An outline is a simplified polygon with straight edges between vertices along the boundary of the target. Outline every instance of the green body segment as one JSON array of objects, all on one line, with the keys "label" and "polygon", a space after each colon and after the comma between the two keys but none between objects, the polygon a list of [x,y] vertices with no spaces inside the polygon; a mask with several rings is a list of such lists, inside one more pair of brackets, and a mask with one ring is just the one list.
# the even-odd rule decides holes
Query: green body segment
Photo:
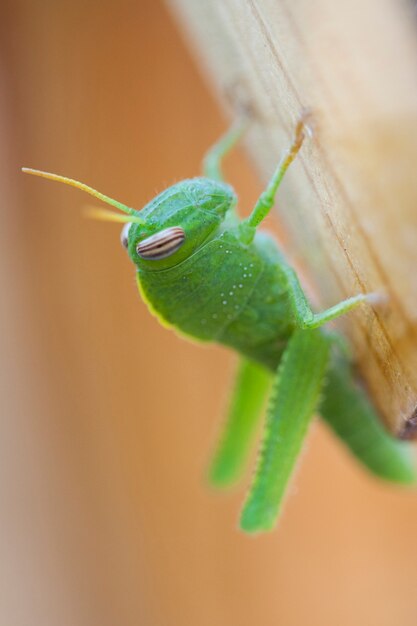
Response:
[{"label": "green body segment", "polygon": [[285,282],[277,271],[277,265],[281,258],[274,241],[263,233],[258,234],[250,245],[244,246],[239,242],[233,230],[220,231],[213,238],[183,262],[171,268],[156,272],[138,268],[137,276],[141,293],[161,322],[197,339],[205,341],[217,341],[235,349],[244,355],[274,370],[279,362],[284,348],[295,327],[291,317],[291,307]]}]

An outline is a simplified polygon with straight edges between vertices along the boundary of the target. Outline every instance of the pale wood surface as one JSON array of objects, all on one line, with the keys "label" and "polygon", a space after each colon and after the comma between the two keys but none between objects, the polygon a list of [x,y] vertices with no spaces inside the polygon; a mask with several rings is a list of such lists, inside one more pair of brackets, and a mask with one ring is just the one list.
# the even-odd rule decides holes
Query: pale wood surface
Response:
[{"label": "pale wood surface", "polygon": [[417,279],[416,272],[417,250],[417,49],[417,29],[409,5],[393,0],[293,1],[287,0],[214,0],[208,3],[190,0],[170,0],[169,4],[209,72],[222,100],[248,99],[256,109],[256,119],[248,139],[249,150],[266,181],[282,149],[288,144],[296,119],[303,107],[312,107],[316,121],[315,136],[303,148],[301,156],[284,183],[279,196],[280,214],[290,235],[290,255],[304,270],[315,286],[319,306],[324,307],[357,292],[378,292],[386,295],[386,303],[372,309],[367,306],[338,323],[351,337],[357,361],[367,385],[389,427],[397,434],[414,434],[413,417],[417,402]]}]

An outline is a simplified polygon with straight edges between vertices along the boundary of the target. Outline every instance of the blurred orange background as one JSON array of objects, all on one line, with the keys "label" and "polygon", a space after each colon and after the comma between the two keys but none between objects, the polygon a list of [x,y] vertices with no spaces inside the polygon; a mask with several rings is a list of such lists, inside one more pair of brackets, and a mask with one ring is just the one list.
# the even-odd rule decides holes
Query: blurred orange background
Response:
[{"label": "blurred orange background", "polygon": [[[20,166],[36,167],[77,178],[137,209],[173,181],[198,174],[202,154],[227,125],[165,7],[156,0],[65,2],[15,0],[4,3],[1,23],[0,106],[0,171],[2,191],[0,345],[1,362],[0,511],[0,623],[9,626],[212,626],[391,625],[414,626],[417,622],[417,550],[414,534],[417,523],[417,493],[384,486],[365,475],[321,426],[315,424],[277,531],[255,538],[243,535],[235,526],[246,485],[231,494],[215,493],[205,484],[204,475],[220,423],[236,358],[223,348],[194,346],[160,327],[139,299],[134,280],[134,270],[119,242],[119,226],[84,220],[81,208],[89,198],[63,186],[22,176]],[[262,188],[245,156],[239,152],[228,160],[227,171],[246,208],[252,204]]]}]

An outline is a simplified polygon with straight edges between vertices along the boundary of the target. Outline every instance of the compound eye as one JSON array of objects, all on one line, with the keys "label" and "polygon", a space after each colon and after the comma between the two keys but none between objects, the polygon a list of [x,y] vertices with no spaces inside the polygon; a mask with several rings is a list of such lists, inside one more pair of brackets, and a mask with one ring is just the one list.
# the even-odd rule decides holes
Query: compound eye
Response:
[{"label": "compound eye", "polygon": [[128,236],[129,230],[132,224],[133,223],[129,222],[124,225],[120,236],[123,247],[127,249],[128,245]]},{"label": "compound eye", "polygon": [[137,253],[141,258],[149,260],[156,260],[163,259],[170,256],[180,248],[185,239],[185,235],[184,230],[180,227],[175,226],[167,228],[145,239],[139,243],[136,248]]}]

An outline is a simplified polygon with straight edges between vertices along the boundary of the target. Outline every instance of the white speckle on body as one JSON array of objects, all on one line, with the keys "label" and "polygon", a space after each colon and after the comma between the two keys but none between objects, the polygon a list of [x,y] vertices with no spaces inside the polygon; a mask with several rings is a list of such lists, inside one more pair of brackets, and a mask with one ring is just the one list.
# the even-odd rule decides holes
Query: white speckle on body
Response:
[{"label": "white speckle on body", "polygon": [[227,304],[227,301],[225,300],[223,300],[222,304],[225,305]]}]

